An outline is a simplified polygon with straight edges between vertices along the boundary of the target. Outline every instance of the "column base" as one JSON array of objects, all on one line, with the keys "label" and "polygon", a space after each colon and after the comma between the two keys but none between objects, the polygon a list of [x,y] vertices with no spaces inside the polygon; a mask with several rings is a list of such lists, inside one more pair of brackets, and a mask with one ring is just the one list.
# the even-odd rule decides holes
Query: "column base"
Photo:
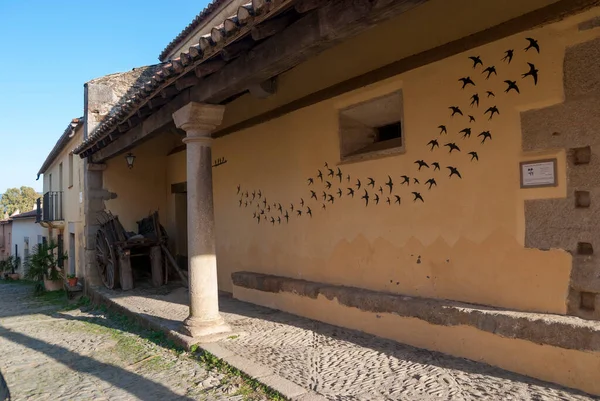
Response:
[{"label": "column base", "polygon": [[195,338],[208,336],[231,331],[231,329],[219,315],[218,319],[208,321],[203,319],[189,316],[183,323],[180,330],[185,335]]}]

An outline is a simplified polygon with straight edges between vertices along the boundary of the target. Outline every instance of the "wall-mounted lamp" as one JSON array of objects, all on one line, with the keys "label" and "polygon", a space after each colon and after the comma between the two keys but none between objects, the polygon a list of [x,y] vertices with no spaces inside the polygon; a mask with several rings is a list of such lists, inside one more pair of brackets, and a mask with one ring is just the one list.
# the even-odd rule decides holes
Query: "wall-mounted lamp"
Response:
[{"label": "wall-mounted lamp", "polygon": [[133,168],[134,163],[136,156],[134,156],[130,151],[125,157],[127,164],[128,168],[131,169]]}]

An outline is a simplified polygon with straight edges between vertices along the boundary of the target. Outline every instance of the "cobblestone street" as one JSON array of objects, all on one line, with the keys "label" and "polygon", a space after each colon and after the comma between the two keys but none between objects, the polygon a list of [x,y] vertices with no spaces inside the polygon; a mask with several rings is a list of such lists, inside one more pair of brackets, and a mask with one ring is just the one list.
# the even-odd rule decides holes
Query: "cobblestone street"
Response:
[{"label": "cobblestone street", "polygon": [[13,400],[248,400],[268,400],[267,396],[254,391],[237,377],[221,374],[213,371],[209,372],[187,354],[180,354],[155,344],[151,333],[137,328],[137,332],[149,338],[142,338],[126,320],[107,316],[100,311],[84,312],[77,310],[61,312],[57,303],[32,296],[32,287],[24,284],[10,284],[1,282],[0,287],[0,370],[8,383]]}]

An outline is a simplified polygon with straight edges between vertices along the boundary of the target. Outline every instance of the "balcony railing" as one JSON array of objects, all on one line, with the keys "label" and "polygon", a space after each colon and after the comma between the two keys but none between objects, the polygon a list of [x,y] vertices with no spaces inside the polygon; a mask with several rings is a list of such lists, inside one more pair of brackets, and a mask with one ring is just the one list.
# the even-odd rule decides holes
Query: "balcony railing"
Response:
[{"label": "balcony railing", "polygon": [[59,191],[51,191],[45,193],[43,197],[43,206],[38,203],[38,214],[39,214],[40,207],[43,211],[42,216],[42,221],[59,221],[63,220],[63,192]]}]

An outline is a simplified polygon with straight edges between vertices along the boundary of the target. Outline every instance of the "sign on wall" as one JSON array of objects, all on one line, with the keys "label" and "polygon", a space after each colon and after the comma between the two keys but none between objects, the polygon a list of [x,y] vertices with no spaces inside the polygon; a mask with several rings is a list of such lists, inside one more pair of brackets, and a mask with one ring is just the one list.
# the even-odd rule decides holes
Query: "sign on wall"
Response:
[{"label": "sign on wall", "polygon": [[547,159],[545,160],[539,160],[523,162],[520,163],[521,188],[535,188],[553,186],[557,186],[557,159]]}]

